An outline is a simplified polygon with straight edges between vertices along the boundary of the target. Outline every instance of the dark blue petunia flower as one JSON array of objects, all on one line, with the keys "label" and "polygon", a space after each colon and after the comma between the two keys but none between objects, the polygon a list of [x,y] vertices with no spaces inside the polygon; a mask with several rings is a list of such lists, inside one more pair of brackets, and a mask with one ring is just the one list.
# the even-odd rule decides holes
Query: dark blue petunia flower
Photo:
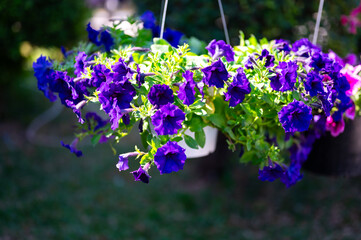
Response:
[{"label": "dark blue petunia flower", "polygon": [[155,22],[156,24],[156,19],[153,13],[154,12],[147,10],[149,11],[145,11],[141,17],[140,15],[140,19],[143,23],[144,28],[147,29],[152,29],[156,26]]},{"label": "dark blue petunia flower", "polygon": [[223,88],[224,86],[224,82],[227,81],[230,76],[227,71],[225,66],[221,60],[219,59],[219,60],[214,62],[209,66],[202,69],[201,69],[204,74],[203,81],[206,85],[210,86],[214,86],[218,88]]},{"label": "dark blue petunia flower", "polygon": [[87,28],[88,33],[88,37],[89,41],[99,46],[103,45],[106,52],[109,52],[114,44],[114,40],[109,32],[105,29],[98,31],[92,28],[90,24],[91,23],[88,23]]},{"label": "dark blue petunia flower", "polygon": [[187,157],[186,156],[185,151],[186,150],[181,147],[175,142],[170,141],[165,144],[165,145],[158,149],[154,156],[154,162],[160,172],[160,174],[167,174],[172,172],[176,172],[183,169],[184,164]]},{"label": "dark blue petunia flower", "polygon": [[150,167],[149,163],[144,166],[145,167],[140,166],[138,170],[131,172],[133,175],[135,179],[135,181],[141,181],[148,184],[150,179],[150,175],[148,173],[149,165]]},{"label": "dark blue petunia flower", "polygon": [[101,44],[101,40],[100,42],[99,37],[100,32],[96,30],[91,27],[90,22],[87,25],[87,29],[86,29],[88,33],[88,37],[89,41],[93,43],[98,46],[102,45]]},{"label": "dark blue petunia flower", "polygon": [[273,55],[269,54],[268,50],[264,49],[263,49],[261,53],[261,56],[257,59],[261,60],[266,59],[264,67],[265,66],[267,68],[273,67],[274,65],[274,61],[275,59]]},{"label": "dark blue petunia flower", "polygon": [[282,177],[284,174],[284,170],[280,165],[275,162],[274,162],[268,166],[266,166],[262,169],[263,170],[259,169],[259,176],[258,178],[263,181],[268,181],[272,182],[277,179]]},{"label": "dark blue petunia flower", "polygon": [[322,107],[327,117],[330,116],[330,113],[333,106],[334,100],[335,100],[333,96],[335,91],[333,91],[330,89],[329,89],[323,94],[318,96],[319,100],[321,101]]},{"label": "dark blue petunia flower", "polygon": [[304,82],[304,84],[306,91],[308,91],[311,97],[317,96],[317,94],[325,94],[325,92],[323,86],[323,78],[317,73],[313,71],[308,73]]},{"label": "dark blue petunia flower", "polygon": [[108,31],[107,32],[106,30],[101,32],[100,41],[102,45],[103,43],[106,52],[109,52],[110,51],[112,46],[114,45],[114,41],[111,35]]},{"label": "dark blue petunia flower", "polygon": [[74,69],[74,74],[79,77],[83,73],[84,73],[87,62],[87,54],[86,56],[85,52],[79,52],[77,56],[75,58],[75,62],[74,66],[75,70]]},{"label": "dark blue petunia flower", "polygon": [[54,70],[50,69],[52,68],[52,64],[51,62],[47,60],[45,56],[41,56],[33,63],[34,75],[38,81],[38,89],[42,91],[47,98],[52,102],[56,100],[56,97],[50,89],[49,87],[49,83],[52,79],[53,74]]},{"label": "dark blue petunia flower", "polygon": [[82,155],[82,151],[81,151],[77,149],[77,145],[79,141],[78,137],[77,139],[76,137],[71,144],[66,144],[62,141],[61,140],[61,145],[64,147],[69,149],[71,153],[74,153],[77,157],[81,157]]},{"label": "dark blue petunia flower", "polygon": [[299,164],[291,164],[285,172],[285,174],[280,178],[281,182],[285,184],[287,188],[288,188],[295,184],[303,178],[303,174],[300,173],[301,165]]},{"label": "dark blue petunia flower", "polygon": [[139,65],[137,65],[137,72],[136,70],[137,74],[136,79],[138,86],[139,89],[141,86],[145,81],[145,74],[140,71]]},{"label": "dark blue petunia flower", "polygon": [[158,108],[169,103],[173,103],[174,101],[174,97],[173,92],[168,85],[162,84],[156,84],[151,87],[148,96],[148,98],[152,105],[156,106]]},{"label": "dark blue petunia flower", "polygon": [[294,101],[283,107],[279,113],[278,114],[279,120],[285,130],[286,134],[287,132],[289,133],[300,132],[308,130],[310,123],[312,119],[312,109],[304,103],[301,101],[294,100]]},{"label": "dark blue petunia flower", "polygon": [[243,101],[245,97],[245,95],[250,93],[251,89],[250,84],[242,68],[240,67],[241,68],[237,69],[237,73],[235,77],[233,78],[233,82],[229,85],[226,93],[225,94],[225,101],[229,101],[229,105],[230,107],[234,107]]},{"label": "dark blue petunia flower", "polygon": [[87,122],[88,130],[94,129],[92,130],[96,131],[101,128],[107,125],[108,121],[102,119],[99,115],[94,112],[88,112],[87,114],[86,112],[85,118],[86,124]]},{"label": "dark blue petunia flower", "polygon": [[152,123],[154,127],[155,132],[159,135],[171,135],[176,134],[179,129],[182,128],[182,123],[185,119],[185,114],[180,108],[173,104],[169,103],[160,108],[152,117]]},{"label": "dark blue petunia flower", "polygon": [[224,42],[223,40],[216,41],[214,38],[208,45],[206,48],[212,57],[217,56],[217,58],[224,56],[228,62],[234,61],[234,58],[235,54],[232,47]]},{"label": "dark blue petunia flower", "polygon": [[310,62],[309,66],[314,69],[314,71],[318,72],[322,71],[328,73],[332,71],[333,61],[333,60],[328,57],[328,54],[325,54],[321,52],[317,52],[313,54],[310,60]]},{"label": "dark blue petunia flower", "polygon": [[165,29],[163,38],[169,42],[171,46],[176,47],[178,47],[179,44],[181,39],[184,34],[178,31],[168,28],[166,29]]},{"label": "dark blue petunia flower", "polygon": [[185,82],[181,84],[179,88],[178,95],[179,99],[183,101],[184,104],[189,106],[190,105],[194,103],[195,99],[195,90],[196,84],[193,79],[193,74],[191,71],[187,71],[182,75],[185,80]]},{"label": "dark blue petunia flower", "polygon": [[296,62],[290,61],[288,62],[279,62],[279,64],[276,68],[276,76],[274,76],[270,78],[271,82],[270,84],[273,90],[284,92],[285,91],[292,90],[297,80],[297,70],[298,66]]}]

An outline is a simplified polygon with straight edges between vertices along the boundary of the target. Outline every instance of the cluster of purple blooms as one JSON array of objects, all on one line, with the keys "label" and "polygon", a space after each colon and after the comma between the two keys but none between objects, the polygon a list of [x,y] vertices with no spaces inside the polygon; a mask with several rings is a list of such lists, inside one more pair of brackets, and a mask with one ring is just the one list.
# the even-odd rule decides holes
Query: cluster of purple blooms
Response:
[{"label": "cluster of purple blooms", "polygon": [[[280,165],[272,162],[259,171],[259,179],[266,181],[273,181],[278,178],[288,187],[293,185],[303,177],[300,171],[302,165],[306,160],[312,149],[313,142],[324,134],[326,130],[333,131],[329,126],[333,124],[337,128],[343,120],[344,113],[351,109],[354,105],[347,92],[351,88],[348,80],[339,72],[342,68],[341,64],[337,61],[333,60],[329,55],[322,52],[320,48],[312,44],[306,39],[301,39],[293,44],[291,48],[286,41],[282,40],[276,41],[276,48],[280,51],[285,51],[286,55],[292,52],[297,56],[298,63],[291,61],[287,62],[280,62],[273,73],[277,75],[270,78],[272,90],[285,92],[283,91],[295,90],[295,84],[298,78],[303,84],[305,92],[301,93],[307,101],[307,95],[311,98],[317,97],[316,107],[324,110],[320,113],[312,114],[312,108],[301,101],[295,100],[282,108],[278,114],[280,122],[287,134],[301,133],[295,137],[296,143],[289,149],[290,153],[291,162],[289,167]],[[306,73],[297,74],[298,64],[300,62],[306,70]],[[331,111],[333,107],[338,109],[331,114]]]},{"label": "cluster of purple blooms", "polygon": [[[232,107],[238,107],[252,91],[252,87],[246,75],[261,63],[270,74],[269,87],[276,92],[300,91],[300,100],[294,100],[283,107],[278,113],[278,119],[284,130],[286,137],[293,135],[295,140],[293,146],[289,149],[291,162],[289,166],[269,160],[269,164],[259,171],[259,179],[263,181],[272,181],[279,179],[288,187],[293,185],[302,178],[301,168],[312,148],[313,143],[327,131],[340,132],[344,124],[343,117],[355,108],[349,93],[350,85],[346,77],[341,74],[342,64],[305,39],[301,39],[291,46],[286,40],[276,40],[274,47],[277,51],[295,55],[297,60],[275,62],[275,56],[266,49],[249,57],[245,63],[245,69],[239,67],[234,75],[229,74],[227,67],[235,61],[235,53],[232,47],[223,41],[212,40],[206,48],[212,58],[211,63],[202,69],[202,80],[195,81],[193,72],[189,70],[182,72],[182,82],[169,86],[165,84],[154,84],[149,86],[148,101],[153,113],[149,120],[155,133],[153,137],[178,134],[186,118],[185,108],[192,105],[200,95],[204,98],[204,87],[214,87],[224,94],[224,100]],[[79,119],[79,123],[85,123],[87,130],[95,134],[101,134],[100,143],[110,140],[105,135],[105,129],[115,131],[134,122],[132,118],[133,106],[138,104],[133,100],[139,94],[146,75],[140,71],[139,65],[135,71],[129,65],[130,61],[120,58],[113,65],[95,64],[92,55],[88,56],[85,52],[79,52],[75,58],[74,71],[65,72],[53,70],[53,63],[41,55],[33,65],[35,75],[38,80],[38,87],[50,101],[55,101],[58,97],[65,106],[72,109]],[[185,150],[174,141],[169,140],[155,151],[154,158],[132,173],[136,181],[149,182],[150,176],[148,172],[153,162],[161,174],[166,174],[183,169],[186,158]],[[96,31],[88,24],[87,28],[89,40],[109,52],[115,42],[107,30]],[[81,111],[87,102],[88,97],[95,92],[103,111],[110,117],[106,121],[94,113],[87,113],[84,120]],[[153,13],[148,11],[141,16],[145,28],[152,30],[154,37],[160,36]],[[128,158],[138,156],[142,152],[134,152],[119,155],[119,160],[116,166],[120,171],[129,170]],[[173,46],[177,46],[182,36],[180,32],[166,29],[164,37]],[[83,154],[76,148],[80,139],[76,138],[71,144],[60,143],[78,157]],[[145,119],[141,119],[139,125],[142,133]],[[314,110],[307,103],[312,101]]]}]

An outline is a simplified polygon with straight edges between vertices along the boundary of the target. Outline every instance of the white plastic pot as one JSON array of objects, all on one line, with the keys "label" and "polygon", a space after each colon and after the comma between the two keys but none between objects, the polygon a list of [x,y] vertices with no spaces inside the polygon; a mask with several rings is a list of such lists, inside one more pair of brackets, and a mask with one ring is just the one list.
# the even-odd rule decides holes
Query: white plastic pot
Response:
[{"label": "white plastic pot", "polygon": [[[216,150],[216,146],[218,130],[214,128],[208,126],[204,128],[204,130],[206,138],[205,146],[203,148],[195,149],[188,147],[184,140],[180,141],[179,144],[182,147],[186,149],[185,153],[187,156],[187,158],[197,158],[206,156],[212,153]],[[194,133],[188,130],[187,129],[186,134],[194,138]]]}]

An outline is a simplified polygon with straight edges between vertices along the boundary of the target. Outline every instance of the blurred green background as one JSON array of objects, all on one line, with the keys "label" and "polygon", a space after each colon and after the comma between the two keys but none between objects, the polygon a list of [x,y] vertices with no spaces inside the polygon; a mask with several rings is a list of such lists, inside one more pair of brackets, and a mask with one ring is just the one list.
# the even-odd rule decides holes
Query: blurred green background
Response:
[{"label": "blurred green background", "polygon": [[[187,159],[184,171],[162,176],[153,168],[150,173],[152,177],[149,185],[133,181],[131,174],[118,172],[115,166],[117,159],[108,145],[100,145],[95,148],[87,141],[80,146],[85,156],[77,158],[60,145],[60,140],[71,141],[76,118],[70,110],[63,110],[57,118],[41,128],[34,139],[26,139],[26,131],[31,121],[53,105],[37,89],[37,85],[30,64],[40,53],[61,59],[60,46],[70,47],[80,39],[86,40],[85,25],[94,13],[94,6],[104,7],[104,1],[67,1],[42,0],[24,1],[6,0],[0,2],[1,93],[0,110],[0,239],[301,239],[359,239],[361,234],[361,178],[327,178],[305,172],[304,180],[288,190],[279,182],[270,183],[257,180],[257,167],[239,165],[235,155],[230,155],[221,169],[206,159]],[[307,36],[312,32],[319,1],[223,0],[232,42],[236,45],[239,30],[243,30],[247,36],[254,34],[258,37],[296,39]],[[217,1],[201,0],[169,1],[167,26],[182,31],[188,36],[195,36],[205,41],[224,38],[220,20]],[[350,52],[360,53],[360,34],[352,35],[340,25],[339,18],[358,5],[359,1],[331,1],[326,1],[320,41],[325,50],[331,48],[342,56]],[[140,14],[149,8],[159,17],[161,1],[135,0],[119,2],[118,7],[130,6]],[[116,146],[118,152],[132,150],[135,144],[140,144],[138,137],[134,133],[123,140],[128,144]],[[131,162],[131,169],[137,169],[136,163]],[[218,160],[224,162],[224,158]]]}]

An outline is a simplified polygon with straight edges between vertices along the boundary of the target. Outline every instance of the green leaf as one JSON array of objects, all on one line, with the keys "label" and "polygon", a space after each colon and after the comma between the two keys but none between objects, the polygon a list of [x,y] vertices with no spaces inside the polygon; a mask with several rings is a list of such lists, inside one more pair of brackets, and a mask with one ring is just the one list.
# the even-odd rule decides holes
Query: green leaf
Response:
[{"label": "green leaf", "polygon": [[194,139],[188,135],[184,135],[184,139],[186,144],[191,148],[196,149],[198,149],[198,145],[195,139]]},{"label": "green leaf", "polygon": [[147,141],[148,135],[149,137],[149,132],[147,131],[143,131],[143,133],[139,135],[141,135],[141,141],[144,148],[147,148],[149,145]]},{"label": "green leaf", "polygon": [[245,163],[253,162],[257,161],[258,158],[256,152],[252,151],[248,151],[246,152],[242,155],[242,156],[240,160],[240,162]]},{"label": "green leaf", "polygon": [[205,145],[206,138],[204,130],[201,128],[199,131],[195,132],[195,139],[200,147],[203,148]]},{"label": "green leaf", "polygon": [[247,150],[250,151],[252,147],[252,140],[250,139],[248,139],[246,143]]},{"label": "green leaf", "polygon": [[98,135],[94,135],[91,139],[91,142],[93,146],[96,146],[99,142],[100,139],[102,135],[100,134],[96,134]]}]

